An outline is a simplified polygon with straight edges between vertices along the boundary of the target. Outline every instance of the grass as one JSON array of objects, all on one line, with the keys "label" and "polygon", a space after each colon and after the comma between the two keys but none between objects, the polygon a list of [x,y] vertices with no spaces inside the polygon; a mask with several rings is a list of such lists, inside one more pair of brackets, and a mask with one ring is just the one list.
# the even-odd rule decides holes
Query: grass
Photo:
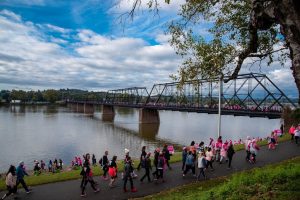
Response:
[{"label": "grass", "polygon": [[178,199],[192,200],[196,199],[211,200],[221,200],[225,199],[232,200],[246,199],[257,200],[261,199],[268,200],[274,199],[287,200],[300,199],[300,192],[299,188],[300,178],[300,156],[292,159],[275,164],[273,164],[263,167],[236,173],[227,177],[222,177],[202,182],[194,183],[178,187],[153,195],[139,199],[145,199],[174,200]]},{"label": "grass", "polygon": [[[79,170],[63,171],[59,173],[42,173],[41,175],[37,176],[32,175],[32,176],[25,177],[25,181],[29,186],[33,186],[50,183],[65,181],[71,180],[78,179],[82,176],[80,176],[80,170],[82,169],[77,169]],[[181,152],[177,152],[172,156],[171,157],[170,163],[181,162],[182,158],[181,156]],[[99,166],[97,167],[92,167],[93,173],[96,176],[102,175],[103,171],[102,170],[101,171]],[[0,178],[0,191],[5,190],[6,188],[4,178]],[[286,134],[279,138],[279,142],[286,141],[290,139],[290,135]],[[234,145],[235,151],[243,150],[244,149],[244,145],[240,144],[242,145]],[[119,171],[123,171],[123,164],[122,162],[118,162],[118,167]],[[267,145],[267,141],[261,141],[257,143],[261,146],[266,145]],[[133,162],[138,163],[140,161],[136,160]]]}]

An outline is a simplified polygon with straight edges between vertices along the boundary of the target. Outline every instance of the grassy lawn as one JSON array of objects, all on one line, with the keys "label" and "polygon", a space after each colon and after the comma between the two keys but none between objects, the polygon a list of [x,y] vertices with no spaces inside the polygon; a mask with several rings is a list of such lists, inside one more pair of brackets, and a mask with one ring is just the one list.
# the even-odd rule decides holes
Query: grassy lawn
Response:
[{"label": "grassy lawn", "polygon": [[[31,175],[33,176],[25,177],[25,181],[27,185],[32,186],[49,183],[64,181],[77,179],[80,178],[80,169],[76,170],[66,171],[63,171],[59,173],[42,173],[41,175],[37,176]],[[170,162],[172,163],[177,162],[181,162],[181,152],[177,152],[172,156]],[[97,167],[93,167],[93,174],[97,176],[102,175],[103,171],[102,170],[101,171],[99,166]],[[0,191],[5,190],[6,188],[5,182],[3,176],[0,180]],[[280,138],[279,139],[280,142],[290,140],[290,135],[286,134]],[[236,151],[242,150],[244,149],[244,145],[235,145],[234,147]],[[119,171],[123,171],[123,164],[120,162],[118,162],[118,167]],[[258,144],[261,146],[266,145],[267,145],[267,141],[260,141]],[[140,161],[136,160],[135,161],[136,167],[139,162]]]},{"label": "grassy lawn", "polygon": [[245,199],[258,200],[262,199],[267,200],[275,199],[286,200],[293,200],[300,199],[300,192],[299,188],[300,178],[300,157],[296,157],[296,158],[259,168],[237,173],[227,177],[222,177],[206,181],[196,183],[188,184],[184,186],[177,187],[170,190],[164,191],[155,195],[148,196],[140,199],[174,200],[178,199],[191,200],[199,199],[208,200],[224,200],[222,199],[234,200]]}]

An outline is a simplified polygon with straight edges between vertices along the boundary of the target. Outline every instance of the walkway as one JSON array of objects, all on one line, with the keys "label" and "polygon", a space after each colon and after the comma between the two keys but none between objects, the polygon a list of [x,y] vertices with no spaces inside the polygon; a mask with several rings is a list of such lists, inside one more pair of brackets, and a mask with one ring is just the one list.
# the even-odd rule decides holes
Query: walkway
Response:
[{"label": "walkway", "polygon": [[[18,195],[20,199],[40,200],[58,200],[62,199],[65,200],[88,199],[117,199],[126,199],[136,197],[140,197],[159,192],[168,189],[195,181],[195,177],[188,173],[183,179],[181,171],[181,162],[172,164],[173,169],[171,171],[167,170],[166,175],[166,183],[154,183],[156,182],[149,183],[144,179],[144,183],[140,183],[138,178],[133,181],[138,191],[137,193],[123,193],[122,187],[123,183],[119,178],[117,182],[117,187],[110,189],[108,186],[108,181],[99,180],[99,177],[94,177],[99,184],[100,189],[100,193],[94,193],[89,184],[87,187],[87,196],[84,198],[80,197],[80,180],[76,180],[43,185],[34,187],[32,193],[28,195],[22,190],[20,190]],[[231,174],[235,172],[263,166],[267,164],[276,163],[296,156],[300,156],[300,146],[296,146],[294,143],[284,142],[285,143],[280,143],[275,151],[269,151],[266,146],[262,147],[257,158],[257,162],[254,166],[245,161],[245,152],[243,151],[236,152],[233,159],[233,169],[227,171],[227,165],[223,164],[214,163],[215,171],[206,173],[209,178],[213,178]],[[139,173],[138,171],[139,177],[145,172],[142,169]],[[2,191],[0,195],[4,195]],[[127,186],[129,188],[129,181]],[[12,199],[11,197],[6,199]]]}]

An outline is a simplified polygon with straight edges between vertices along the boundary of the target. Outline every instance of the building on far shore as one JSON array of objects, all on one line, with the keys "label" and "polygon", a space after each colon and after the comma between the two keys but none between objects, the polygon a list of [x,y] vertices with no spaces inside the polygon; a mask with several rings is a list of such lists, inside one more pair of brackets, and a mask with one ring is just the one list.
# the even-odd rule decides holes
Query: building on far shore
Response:
[{"label": "building on far shore", "polygon": [[21,102],[21,100],[11,100],[11,102],[9,103],[14,104],[20,104]]}]

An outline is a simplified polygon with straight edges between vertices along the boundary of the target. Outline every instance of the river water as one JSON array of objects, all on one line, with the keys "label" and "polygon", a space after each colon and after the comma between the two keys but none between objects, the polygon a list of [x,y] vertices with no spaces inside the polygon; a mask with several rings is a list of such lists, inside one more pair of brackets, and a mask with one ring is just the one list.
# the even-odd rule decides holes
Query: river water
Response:
[{"label": "river water", "polygon": [[[11,163],[15,165],[20,161],[24,161],[29,169],[33,168],[33,163],[34,159],[43,160],[47,163],[49,159],[62,158],[65,164],[69,165],[73,157],[77,155],[82,155],[87,152],[95,154],[98,160],[102,155],[105,150],[109,150],[109,156],[116,155],[123,158],[125,148],[130,149],[130,153],[132,157],[139,157],[141,148],[143,145],[147,146],[148,150],[153,151],[155,147],[161,146],[165,143],[183,145],[188,145],[193,139],[197,142],[203,141],[207,143],[210,137],[217,138],[217,127],[218,119],[217,115],[171,111],[159,111],[160,119],[161,123],[159,125],[151,124],[138,124],[139,114],[138,109],[122,108],[116,108],[116,114],[113,121],[102,121],[101,108],[97,108],[93,117],[82,114],[73,112],[66,107],[46,106],[18,106],[0,107],[0,108],[0,172],[6,171]],[[222,129],[221,133],[224,139],[230,139],[234,140],[243,139],[247,136],[258,137],[266,137],[271,131],[280,127],[280,119],[255,118],[227,116],[222,116]]]}]

